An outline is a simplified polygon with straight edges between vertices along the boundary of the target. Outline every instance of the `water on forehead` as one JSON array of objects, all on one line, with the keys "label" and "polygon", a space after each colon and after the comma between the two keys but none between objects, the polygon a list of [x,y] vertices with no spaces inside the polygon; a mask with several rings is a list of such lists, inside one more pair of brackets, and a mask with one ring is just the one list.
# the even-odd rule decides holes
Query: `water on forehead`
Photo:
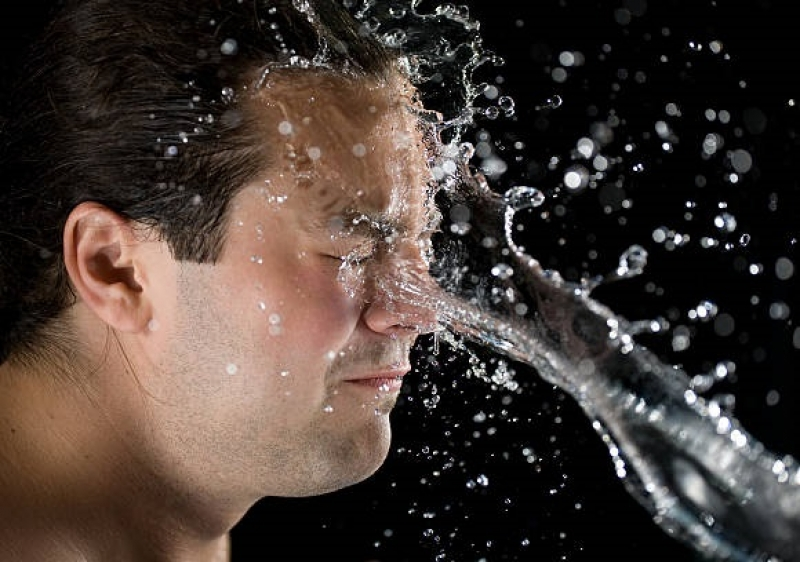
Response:
[{"label": "water on forehead", "polygon": [[260,101],[264,108],[267,132],[275,147],[275,179],[269,181],[272,190],[281,192],[278,197],[293,197],[315,211],[330,214],[356,209],[372,214],[384,214],[397,217],[408,212],[408,201],[419,201],[428,179],[427,165],[414,115],[409,109],[413,102],[401,81],[385,83],[364,79],[358,80],[317,76],[302,76],[287,80],[276,79],[266,84],[260,95]]}]

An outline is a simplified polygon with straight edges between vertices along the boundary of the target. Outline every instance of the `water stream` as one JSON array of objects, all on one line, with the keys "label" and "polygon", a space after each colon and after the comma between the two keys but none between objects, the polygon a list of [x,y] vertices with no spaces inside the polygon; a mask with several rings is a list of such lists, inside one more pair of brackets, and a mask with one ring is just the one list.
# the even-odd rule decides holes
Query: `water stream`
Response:
[{"label": "water stream", "polygon": [[[586,413],[609,452],[617,475],[662,529],[708,558],[735,561],[800,560],[800,468],[794,458],[773,454],[743,428],[722,404],[702,396],[702,385],[678,368],[667,364],[635,339],[641,331],[659,331],[660,321],[630,322],[591,296],[598,285],[639,275],[646,266],[647,251],[635,244],[620,257],[619,266],[607,275],[577,282],[566,281],[557,271],[548,271],[513,240],[516,212],[541,205],[545,196],[534,188],[518,187],[501,196],[494,192],[481,174],[469,168],[473,147],[458,143],[462,132],[476,115],[491,120],[514,114],[514,101],[497,93],[494,86],[472,83],[473,72],[487,61],[499,65],[503,61],[483,48],[476,23],[465,8],[443,3],[427,15],[418,12],[420,1],[366,1],[352,3],[358,17],[388,44],[409,50],[409,71],[423,89],[433,82],[440,94],[427,98],[440,112],[439,133],[444,144],[442,161],[432,167],[442,186],[439,203],[452,222],[439,243],[438,259],[432,267],[438,286],[407,272],[400,280],[387,281],[394,298],[434,308],[448,329],[511,359],[533,366],[541,377],[570,394]],[[589,174],[577,166],[564,174],[565,191],[581,191],[590,181]],[[655,124],[665,151],[678,139],[665,122]],[[576,149],[588,159],[606,136],[599,131],[594,142]],[[563,104],[558,94],[537,105],[537,110],[551,110]],[[486,176],[499,175],[490,154],[481,167]],[[749,171],[732,160],[749,154],[741,150],[730,154],[735,171]],[[476,102],[481,93],[493,103],[480,109]],[[720,229],[728,232],[725,213],[719,214]],[[712,51],[718,52],[722,44],[712,41]],[[686,241],[676,239],[668,241],[675,246]]]},{"label": "water stream", "polygon": [[[591,296],[599,285],[636,276],[644,270],[648,258],[645,249],[635,243],[621,256],[618,267],[607,275],[573,282],[545,268],[514,241],[516,213],[543,204],[543,193],[523,186],[498,196],[480,173],[470,168],[474,148],[460,139],[477,117],[490,120],[515,115],[515,101],[498,93],[497,86],[473,82],[473,73],[486,63],[502,66],[502,60],[483,47],[479,27],[466,8],[447,4],[435,6],[427,14],[419,11],[422,0],[344,0],[366,32],[376,35],[388,46],[405,50],[406,71],[423,93],[430,115],[420,114],[441,141],[442,159],[432,163],[433,175],[441,184],[438,203],[453,222],[438,242],[438,257],[431,267],[437,285],[406,270],[399,278],[383,280],[394,299],[435,309],[446,328],[515,361],[532,366],[541,377],[569,394],[580,406],[607,447],[617,476],[662,529],[710,559],[741,561],[800,561],[800,468],[794,458],[773,454],[748,432],[723,405],[702,395],[703,384],[660,358],[637,341],[639,332],[660,330],[660,321],[630,322]],[[610,123],[619,121],[613,111],[604,129],[578,142],[577,153],[602,173],[613,161],[595,151],[614,136]],[[575,165],[565,171],[563,190],[577,193],[604,176],[599,172],[593,180],[585,167]],[[665,121],[657,122],[656,133],[668,153],[678,141]],[[749,153],[741,150],[730,153],[731,166],[739,175],[750,170]],[[481,166],[486,176],[501,176],[494,153],[486,153]],[[535,110],[551,111],[564,103],[558,95],[543,95]],[[730,233],[736,231],[734,216],[720,211],[718,229]],[[723,137],[710,136],[702,147],[709,158],[715,154]],[[674,247],[686,242],[670,231],[659,232]],[[698,314],[709,314],[709,308],[700,307]],[[668,106],[669,116],[679,115]]]},{"label": "water stream", "polygon": [[[446,207],[460,206],[459,213],[469,217],[470,228],[444,249],[442,262],[434,265],[440,288],[433,288],[425,280],[408,276],[392,289],[396,298],[435,308],[449,329],[514,360],[532,365],[543,378],[569,393],[580,404],[609,450],[617,474],[631,493],[665,531],[713,559],[743,561],[800,560],[800,469],[793,458],[774,456],[716,402],[705,400],[694,391],[688,374],[659,360],[656,355],[635,341],[633,325],[591,297],[592,284],[567,282],[556,272],[546,270],[512,240],[515,212],[542,202],[535,189],[516,189],[502,197],[492,192],[481,175],[462,168],[459,187],[446,194]],[[647,259],[640,247],[624,253],[610,279],[637,275]]]}]

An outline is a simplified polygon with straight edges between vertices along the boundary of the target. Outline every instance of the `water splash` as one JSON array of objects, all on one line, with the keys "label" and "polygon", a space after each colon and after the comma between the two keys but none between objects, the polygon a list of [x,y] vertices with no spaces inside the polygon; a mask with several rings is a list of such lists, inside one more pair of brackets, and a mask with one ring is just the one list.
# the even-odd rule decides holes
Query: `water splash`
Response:
[{"label": "water splash", "polygon": [[[546,269],[512,242],[513,214],[542,205],[545,197],[535,188],[519,187],[507,193],[504,202],[490,196],[482,185],[473,186],[472,200],[458,202],[470,211],[466,220],[454,221],[450,234],[481,249],[480,263],[465,268],[454,265],[463,254],[457,244],[447,249],[449,255],[438,268],[444,292],[412,277],[392,288],[394,298],[437,309],[443,322],[453,330],[518,361],[533,365],[545,379],[568,391],[595,422],[594,427],[608,447],[618,475],[663,528],[710,556],[735,560],[764,560],[770,553],[790,558],[799,556],[792,538],[798,534],[799,478],[795,460],[771,455],[714,401],[707,402],[697,395],[713,382],[705,376],[689,379],[684,373],[666,365],[632,339],[637,333],[663,331],[668,324],[663,319],[630,323],[590,298],[591,290],[601,283],[642,274],[648,257],[643,247],[634,245],[621,255],[617,269],[604,277],[575,284]],[[419,13],[420,0],[344,1],[368,32],[390,47],[404,49],[407,73],[426,95],[426,104],[442,112],[429,120],[444,140],[441,161],[434,164],[434,173],[445,188],[454,186],[453,162],[469,161],[476,148],[467,143],[459,144],[462,131],[478,116],[491,120],[515,114],[514,101],[472,81],[472,72],[486,62],[503,63],[482,46],[477,24],[463,8],[443,4],[429,14]],[[582,164],[572,164],[563,171],[563,188],[573,194],[592,187],[618,160],[599,153],[612,141],[619,118],[613,115],[592,127],[592,138],[577,146],[577,153],[594,166],[594,175]],[[736,216],[725,211],[714,218],[715,235],[724,236],[737,231]],[[658,121],[655,129],[668,153],[679,138],[666,121]],[[737,175],[748,172],[752,164],[746,153],[731,153],[730,164]],[[658,233],[667,248],[685,245],[689,238],[667,229]],[[564,101],[557,95],[534,107],[538,111],[558,109]],[[705,155],[712,156],[721,148],[719,136],[704,144]],[[304,68],[325,62],[323,56],[313,61],[295,58],[289,64]],[[648,169],[649,163],[640,160],[627,168],[636,175]],[[626,199],[610,195],[608,207],[624,206]],[[500,370],[486,380],[507,382],[508,376]],[[476,107],[479,95],[496,105]],[[668,104],[668,116],[680,115],[679,109]],[[355,264],[349,262],[341,273],[352,273]],[[625,152],[636,153],[635,144],[627,143]],[[434,408],[439,399],[435,392],[429,403]],[[434,341],[454,341],[443,334]],[[716,244],[716,238],[705,237],[708,244]],[[234,99],[232,90],[222,97]],[[499,176],[503,167],[493,166]]]},{"label": "water splash", "polygon": [[[498,66],[504,64],[504,60],[483,46],[479,22],[471,18],[468,8],[447,3],[435,6],[431,12],[426,13],[421,10],[421,0],[346,0],[344,4],[362,24],[363,32],[372,34],[390,48],[400,49],[405,55],[402,62],[410,79],[420,91],[427,107],[437,112],[434,124],[441,138],[448,142],[457,140],[468,126],[472,125],[476,114],[486,115],[487,109],[476,106],[475,102],[486,86],[472,79],[476,69],[486,64]],[[497,99],[488,112],[509,116],[514,114],[514,102],[510,97],[504,96]]]},{"label": "water splash", "polygon": [[[690,379],[683,371],[665,364],[633,339],[634,325],[591,298],[587,289],[545,269],[510,238],[515,211],[508,200],[491,192],[482,178],[463,173],[465,189],[451,193],[452,203],[469,208],[471,231],[458,237],[457,245],[479,248],[471,255],[448,248],[447,254],[474,260],[467,268],[474,276],[454,275],[452,260],[437,265],[439,287],[409,275],[391,288],[393,298],[433,308],[450,329],[509,358],[534,366],[543,378],[571,394],[593,421],[596,430],[610,450],[616,471],[630,493],[649,511],[657,525],[707,556],[734,561],[791,560],[800,558],[800,467],[793,458],[774,455],[745,430],[717,400],[705,400],[698,393],[709,386],[706,379]],[[624,253],[614,277],[623,278],[640,273],[646,262],[646,252],[636,245]],[[480,243],[488,237],[505,242],[489,250]],[[532,313],[521,315],[515,312],[523,302]],[[502,262],[508,275],[492,272]],[[721,365],[715,372],[728,372],[731,365]]]}]

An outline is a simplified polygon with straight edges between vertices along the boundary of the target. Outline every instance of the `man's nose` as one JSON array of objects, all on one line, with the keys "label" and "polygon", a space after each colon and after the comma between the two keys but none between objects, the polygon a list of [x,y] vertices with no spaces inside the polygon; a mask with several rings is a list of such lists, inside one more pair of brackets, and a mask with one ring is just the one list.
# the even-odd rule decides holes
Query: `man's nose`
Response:
[{"label": "man's nose", "polygon": [[363,312],[364,323],[374,332],[392,335],[429,333],[439,328],[436,312],[431,306],[429,296],[435,292],[436,284],[429,274],[428,265],[419,247],[415,244],[408,244],[403,248],[394,248],[369,283],[368,301]]}]

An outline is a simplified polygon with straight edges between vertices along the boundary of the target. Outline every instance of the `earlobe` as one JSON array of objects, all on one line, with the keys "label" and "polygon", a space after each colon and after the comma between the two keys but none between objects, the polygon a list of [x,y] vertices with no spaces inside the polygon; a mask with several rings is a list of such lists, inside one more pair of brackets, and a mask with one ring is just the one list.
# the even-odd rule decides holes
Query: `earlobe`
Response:
[{"label": "earlobe", "polygon": [[136,259],[138,245],[142,243],[135,235],[134,226],[130,222],[104,206],[93,202],[87,202],[79,205],[71,212],[65,224],[63,236],[63,252],[66,268],[73,286],[81,301],[109,326],[125,332],[136,332],[142,330],[152,316],[149,302],[138,279],[140,272],[136,270],[142,266]]}]

